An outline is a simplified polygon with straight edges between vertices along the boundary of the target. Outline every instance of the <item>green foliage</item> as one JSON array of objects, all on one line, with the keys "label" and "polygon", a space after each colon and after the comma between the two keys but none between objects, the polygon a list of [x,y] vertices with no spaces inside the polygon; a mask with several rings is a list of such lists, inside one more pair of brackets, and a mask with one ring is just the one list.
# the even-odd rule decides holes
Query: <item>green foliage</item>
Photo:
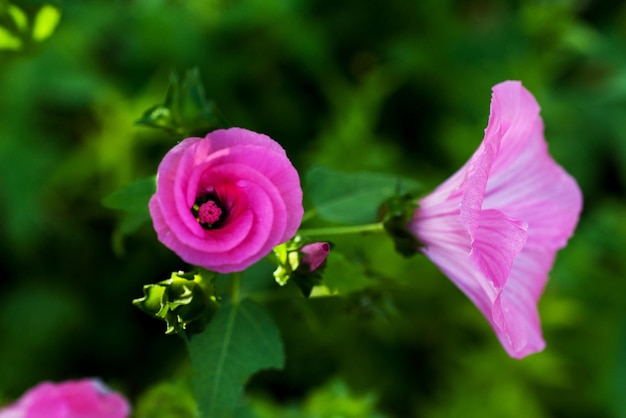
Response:
[{"label": "green foliage", "polygon": [[313,168],[307,172],[305,194],[312,202],[315,213],[328,221],[347,224],[356,224],[374,222],[378,219],[382,203],[393,196],[406,190],[416,191],[419,187],[415,181],[401,178],[387,174],[363,172],[355,173],[347,173],[320,166]]},{"label": "green foliage", "polygon": [[359,263],[359,260],[350,260],[337,251],[331,251],[328,257],[327,262],[326,270],[323,276],[323,283],[321,287],[314,290],[314,296],[320,296],[330,294],[335,294],[343,295],[357,292],[377,284],[375,280],[368,276],[363,265]]},{"label": "green foliage", "polygon": [[133,418],[197,418],[196,403],[188,388],[179,384],[165,382],[156,385],[148,389],[139,399],[133,409]]},{"label": "green foliage", "polygon": [[263,307],[249,300],[245,300],[238,303],[227,304],[221,308],[203,333],[193,336],[188,344],[193,370],[193,386],[201,416],[207,418],[218,418],[226,416],[235,409],[242,395],[244,385],[251,375],[263,369],[272,368],[283,368],[285,359],[281,339],[275,323]]},{"label": "green foliage", "polygon": [[304,255],[300,250],[305,245],[309,243],[301,238],[300,236],[296,236],[295,238],[273,248],[272,254],[267,257],[274,262],[277,266],[273,273],[274,278],[279,285],[285,286],[290,280],[298,286],[305,297],[309,297],[314,287],[320,285],[322,281],[322,276],[326,266],[326,261],[312,272],[309,265],[302,262]]},{"label": "green foliage", "polygon": [[29,32],[29,19],[26,13],[18,6],[14,4],[1,2],[0,5],[0,25],[5,21],[6,27],[0,26],[0,49],[13,50],[18,50],[32,41],[36,42],[40,42],[50,37],[56,29],[61,19],[61,13],[59,9],[49,4],[45,4],[38,10],[33,18],[33,24]]},{"label": "green foliage", "polygon": [[[252,410],[257,418],[381,418],[385,418],[384,414],[376,411],[376,396],[370,393],[360,394],[354,393],[343,381],[333,380],[323,386],[312,391],[302,405],[287,407],[282,407],[262,399],[251,399]],[[240,418],[240,414],[235,417]]]},{"label": "green foliage", "polygon": [[[539,100],[551,154],[579,182],[585,194],[585,207],[579,230],[558,256],[540,306],[547,350],[518,363],[505,356],[488,324],[472,304],[424,257],[401,258],[388,238],[375,235],[337,238],[327,266],[327,297],[303,299],[294,286],[276,286],[270,263],[260,263],[247,272],[241,291],[270,310],[284,340],[285,370],[252,375],[243,398],[251,414],[265,404],[268,416],[316,416],[308,403],[336,377],[350,388],[350,398],[365,399],[389,417],[462,416],[466,417],[535,416],[579,418],[624,416],[624,353],[626,196],[626,68],[623,2],[448,0],[402,2],[341,0],[89,1],[52,3],[63,15],[51,36],[40,43],[32,39],[36,19],[45,1],[0,2],[0,205],[0,323],[2,327],[0,393],[7,402],[38,382],[92,374],[123,390],[135,404],[153,383],[170,380],[185,356],[182,339],[163,335],[161,325],[128,303],[148,280],[186,267],[156,239],[152,228],[138,228],[147,218],[146,208],[118,213],[102,207],[101,198],[135,179],[153,175],[163,155],[182,137],[176,117],[160,119],[158,109],[173,109],[198,124],[199,136],[218,125],[203,123],[216,102],[232,124],[262,132],[281,142],[306,182],[305,169],[319,164],[353,173],[394,173],[433,188],[466,162],[481,140],[489,112],[490,86],[505,79],[521,79]],[[330,207],[330,217],[308,218],[306,227],[332,222],[374,221],[383,194],[366,195]],[[129,219],[116,233],[136,232],[124,240],[125,252],[111,250],[111,232],[121,216]],[[185,85],[182,70],[193,67],[201,72],[206,103],[194,81]],[[149,123],[171,127],[166,131],[134,125],[150,106],[155,113]],[[178,72],[178,97],[172,86],[167,107],[163,92],[170,73]],[[164,396],[186,401],[185,386]],[[229,284],[220,278],[216,283],[219,293]],[[384,189],[395,192],[395,177]],[[328,399],[328,410],[341,404]]]},{"label": "green foliage", "polygon": [[0,26],[0,49],[4,49],[15,50],[20,48],[22,44],[21,40],[16,36],[6,29]]},{"label": "green foliage", "polygon": [[224,126],[224,122],[213,102],[206,99],[204,89],[200,77],[200,71],[196,68],[187,72],[182,80],[174,73],[170,76],[170,84],[163,104],[154,106],[146,111],[136,124],[162,129],[166,131],[183,137],[198,133],[202,134]]},{"label": "green foliage", "polygon": [[135,232],[143,225],[150,221],[150,216],[148,205],[150,199],[156,190],[156,176],[149,176],[149,177],[135,181],[109,194],[102,200],[102,204],[108,208],[121,211],[121,215],[116,228],[113,241],[115,250],[119,254],[123,253],[122,244],[122,238]]},{"label": "green foliage", "polygon": [[102,200],[103,205],[109,208],[120,210],[131,213],[144,214],[149,220],[148,202],[156,190],[156,176],[152,176],[135,181],[122,188],[111,193]]},{"label": "green foliage", "polygon": [[61,18],[61,12],[56,8],[48,4],[44,4],[35,16],[33,24],[32,34],[33,40],[40,42],[51,36],[55,30]]},{"label": "green foliage", "polygon": [[416,210],[418,208],[417,197],[413,194],[404,192],[391,197],[385,201],[381,207],[382,219],[385,229],[390,235],[394,241],[395,247],[398,252],[406,257],[416,254],[421,245],[417,239],[407,228],[408,223],[412,220]]}]

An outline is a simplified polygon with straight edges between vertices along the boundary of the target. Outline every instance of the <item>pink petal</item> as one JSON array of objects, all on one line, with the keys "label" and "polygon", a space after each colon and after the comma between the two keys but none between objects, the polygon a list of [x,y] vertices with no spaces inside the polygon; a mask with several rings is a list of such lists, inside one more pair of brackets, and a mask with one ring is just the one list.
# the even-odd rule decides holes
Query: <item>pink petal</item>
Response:
[{"label": "pink petal", "polygon": [[0,417],[5,418],[126,418],[130,415],[130,407],[127,401],[120,395],[111,391],[99,381],[94,379],[82,379],[84,380],[69,381],[58,383],[43,382],[27,391],[16,403],[0,412]]},{"label": "pink petal", "polygon": [[299,251],[304,254],[301,261],[305,264],[309,266],[310,273],[317,270],[326,260],[330,251],[330,247],[329,243],[325,242],[316,242],[303,246]]}]

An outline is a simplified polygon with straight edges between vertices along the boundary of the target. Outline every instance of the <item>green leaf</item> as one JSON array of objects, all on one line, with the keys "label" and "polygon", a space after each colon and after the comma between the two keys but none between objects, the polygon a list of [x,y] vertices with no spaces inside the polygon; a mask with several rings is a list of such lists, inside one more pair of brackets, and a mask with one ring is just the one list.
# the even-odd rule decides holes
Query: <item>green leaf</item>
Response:
[{"label": "green leaf", "polygon": [[52,35],[59,23],[61,16],[59,9],[46,3],[39,11],[35,17],[33,25],[33,31],[32,36],[34,41],[43,41]]},{"label": "green leaf", "polygon": [[16,28],[20,31],[25,31],[28,27],[28,18],[24,11],[15,5],[9,4],[7,8],[7,12],[12,18],[15,24]]},{"label": "green leaf", "polygon": [[[350,261],[342,254],[336,251],[331,251],[328,256],[326,263],[326,269],[323,276],[323,285],[328,289],[328,293],[333,294],[347,294],[359,291],[372,286],[377,282],[368,277],[363,265]],[[321,296],[320,289],[316,289],[313,294]]]},{"label": "green leaf", "polygon": [[329,221],[346,224],[352,224],[367,223],[377,221],[378,211],[383,202],[395,195],[407,190],[414,192],[420,188],[418,183],[412,180],[386,174],[368,172],[346,173],[319,166],[308,171],[306,178],[306,188],[307,196],[311,200],[318,215]]},{"label": "green leaf", "polygon": [[150,215],[148,205],[150,199],[156,190],[156,176],[151,176],[131,183],[122,188],[115,191],[102,199],[102,205],[108,208],[122,211],[113,238],[113,246],[116,253],[121,255],[124,251],[123,246],[123,237],[129,235],[137,230],[143,225],[150,220]]},{"label": "green leaf", "polygon": [[141,396],[134,407],[133,416],[137,418],[197,418],[195,401],[190,390],[186,387],[181,385],[168,382],[163,382],[150,388],[144,393]]},{"label": "green leaf", "polygon": [[148,203],[151,197],[156,192],[156,176],[151,176],[135,181],[120,189],[115,191],[107,196],[102,200],[102,204],[107,208],[121,210],[134,213],[148,213]]},{"label": "green leaf", "polygon": [[182,81],[174,72],[170,77],[170,82],[164,103],[150,107],[135,124],[162,129],[170,133],[182,135],[203,134],[216,128],[226,126],[213,101],[206,100],[204,89],[198,69],[195,68],[186,72]]},{"label": "green leaf", "polygon": [[13,34],[8,30],[0,26],[0,50],[4,49],[13,50],[17,50],[21,48],[22,44],[22,40],[18,37]]},{"label": "green leaf", "polygon": [[202,418],[219,418],[232,411],[237,405],[243,392],[243,387],[251,375],[262,369],[271,368],[282,368],[284,364],[284,356],[281,338],[273,320],[263,307],[249,300],[245,300],[237,304],[231,304],[220,309],[205,331],[191,338],[188,345],[193,371],[193,385]]}]

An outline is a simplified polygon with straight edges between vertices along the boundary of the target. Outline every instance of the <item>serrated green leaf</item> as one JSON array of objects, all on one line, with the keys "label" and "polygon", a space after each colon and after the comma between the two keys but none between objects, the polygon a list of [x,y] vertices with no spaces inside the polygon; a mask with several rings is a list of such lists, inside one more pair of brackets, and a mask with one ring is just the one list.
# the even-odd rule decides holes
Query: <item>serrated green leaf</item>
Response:
[{"label": "serrated green leaf", "polygon": [[325,167],[317,166],[308,172],[306,178],[306,189],[307,197],[311,200],[318,215],[329,221],[346,224],[354,224],[376,222],[379,208],[384,201],[401,192],[407,190],[412,191],[419,190],[419,184],[412,180],[386,174],[367,172],[345,173]]},{"label": "serrated green leaf", "polygon": [[262,369],[273,368],[282,368],[284,364],[284,356],[281,338],[273,320],[263,307],[249,300],[245,300],[237,304],[232,304],[221,308],[203,333],[191,337],[188,345],[193,371],[193,385],[202,418],[221,418],[235,408],[243,392],[244,385],[251,375]]},{"label": "serrated green leaf", "polygon": [[121,210],[134,213],[144,213],[148,214],[148,203],[151,197],[156,192],[156,176],[151,176],[133,182],[122,188],[111,193],[102,200],[102,204],[107,208]]},{"label": "serrated green leaf", "polygon": [[60,10],[50,4],[44,4],[35,17],[33,27],[32,38],[36,41],[43,41],[52,35],[59,23],[61,16]]}]

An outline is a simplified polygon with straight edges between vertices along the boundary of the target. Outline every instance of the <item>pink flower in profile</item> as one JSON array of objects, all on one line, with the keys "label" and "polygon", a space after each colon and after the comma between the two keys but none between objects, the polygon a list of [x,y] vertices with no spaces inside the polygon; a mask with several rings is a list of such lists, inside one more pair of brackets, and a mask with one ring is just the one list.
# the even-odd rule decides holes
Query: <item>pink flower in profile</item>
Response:
[{"label": "pink flower in profile", "polygon": [[422,199],[408,228],[424,246],[421,251],[442,270],[474,303],[490,323],[508,354],[515,358],[521,358],[545,348],[536,304],[543,291],[557,251],[564,246],[576,227],[582,207],[582,194],[576,182],[549,155],[543,133],[543,125],[536,100],[519,82],[508,81],[494,86],[489,121],[483,141],[476,152],[462,168],[430,194]]},{"label": "pink flower in profile", "polygon": [[267,136],[240,128],[213,131],[204,138],[193,137],[185,139],[167,153],[158,168],[157,190],[149,202],[149,208],[159,240],[188,263],[221,273],[226,273],[243,270],[268,254],[273,247],[288,240],[296,233],[303,215],[302,192],[298,174],[280,145]]},{"label": "pink flower in profile", "polygon": [[42,382],[28,391],[14,404],[0,410],[0,418],[128,418],[130,413],[130,406],[123,396],[111,391],[97,379],[84,379],[59,383]]}]

